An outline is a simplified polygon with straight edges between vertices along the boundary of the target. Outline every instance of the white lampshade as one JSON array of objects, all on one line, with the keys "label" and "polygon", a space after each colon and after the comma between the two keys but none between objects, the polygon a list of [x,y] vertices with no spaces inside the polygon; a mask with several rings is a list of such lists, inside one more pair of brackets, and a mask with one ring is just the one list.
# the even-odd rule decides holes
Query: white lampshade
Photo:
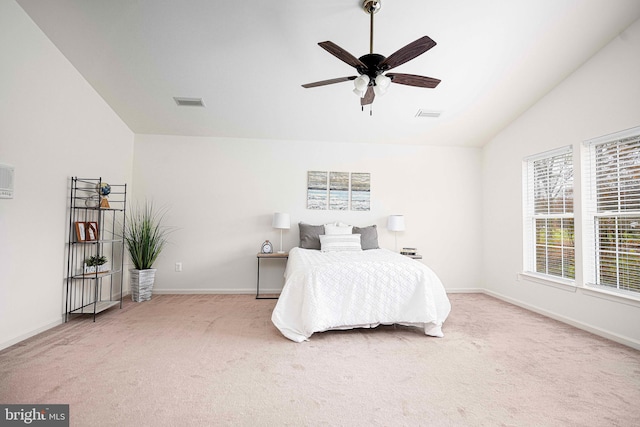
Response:
[{"label": "white lampshade", "polygon": [[405,229],[405,223],[404,216],[402,215],[390,215],[388,219],[387,228],[391,231],[404,231]]},{"label": "white lampshade", "polygon": [[285,229],[290,229],[290,217],[288,213],[283,213],[275,212],[273,218],[272,227],[276,229],[280,229],[280,249],[277,253],[284,253],[283,249],[282,230]]},{"label": "white lampshade", "polygon": [[283,213],[275,212],[273,218],[272,227],[278,229],[290,229],[290,217],[288,213]]}]

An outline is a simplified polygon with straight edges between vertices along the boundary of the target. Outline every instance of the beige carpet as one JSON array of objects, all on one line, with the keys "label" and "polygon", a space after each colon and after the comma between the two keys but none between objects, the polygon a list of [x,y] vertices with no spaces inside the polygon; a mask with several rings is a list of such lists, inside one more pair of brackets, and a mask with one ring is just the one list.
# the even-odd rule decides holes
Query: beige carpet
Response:
[{"label": "beige carpet", "polygon": [[69,403],[72,426],[207,426],[211,425],[448,426],[640,426],[640,352],[481,294],[452,294],[452,314],[444,326],[445,339],[431,338],[410,327],[392,327],[315,334],[309,342],[297,344],[282,337],[269,320],[275,300],[256,300],[246,295],[160,295],[145,303],[126,303],[122,310],[115,309],[101,315],[94,324],[89,317],[78,318],[0,352],[0,403]]}]

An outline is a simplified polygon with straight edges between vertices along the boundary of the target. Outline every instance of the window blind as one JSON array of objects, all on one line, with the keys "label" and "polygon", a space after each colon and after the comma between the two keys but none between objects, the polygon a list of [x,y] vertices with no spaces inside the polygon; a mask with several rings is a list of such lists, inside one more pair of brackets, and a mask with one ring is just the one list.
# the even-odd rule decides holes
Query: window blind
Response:
[{"label": "window blind", "polygon": [[525,159],[527,167],[527,184],[524,225],[525,233],[525,269],[532,272],[568,279],[575,279],[575,263],[573,183],[573,154],[571,146]]},{"label": "window blind", "polygon": [[590,255],[587,259],[587,278],[590,283],[621,291],[640,293],[640,127],[590,142],[588,159],[589,189],[590,196],[588,200],[587,213],[588,229],[592,230],[588,236]]}]

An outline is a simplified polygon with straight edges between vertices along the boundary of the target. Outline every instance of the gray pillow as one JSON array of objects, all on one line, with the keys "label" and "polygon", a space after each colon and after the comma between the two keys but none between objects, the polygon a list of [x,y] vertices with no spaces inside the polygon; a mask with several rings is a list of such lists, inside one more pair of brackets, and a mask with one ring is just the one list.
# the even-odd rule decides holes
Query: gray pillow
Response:
[{"label": "gray pillow", "polygon": [[300,240],[300,247],[306,249],[315,249],[320,250],[321,248],[320,240],[319,236],[325,234],[324,225],[311,225],[300,222],[299,224]]},{"label": "gray pillow", "polygon": [[363,250],[375,249],[379,249],[378,241],[377,228],[376,224],[370,226],[361,228],[354,226],[352,233],[361,235],[361,245]]}]

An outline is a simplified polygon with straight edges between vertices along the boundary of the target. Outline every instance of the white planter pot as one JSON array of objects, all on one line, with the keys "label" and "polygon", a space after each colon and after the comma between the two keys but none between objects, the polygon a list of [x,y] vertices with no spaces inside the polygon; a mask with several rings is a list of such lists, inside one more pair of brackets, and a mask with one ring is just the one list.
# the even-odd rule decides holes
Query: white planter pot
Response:
[{"label": "white planter pot", "polygon": [[157,269],[148,269],[144,270],[130,269],[130,287],[132,299],[135,302],[147,301],[151,299],[155,276]]}]

